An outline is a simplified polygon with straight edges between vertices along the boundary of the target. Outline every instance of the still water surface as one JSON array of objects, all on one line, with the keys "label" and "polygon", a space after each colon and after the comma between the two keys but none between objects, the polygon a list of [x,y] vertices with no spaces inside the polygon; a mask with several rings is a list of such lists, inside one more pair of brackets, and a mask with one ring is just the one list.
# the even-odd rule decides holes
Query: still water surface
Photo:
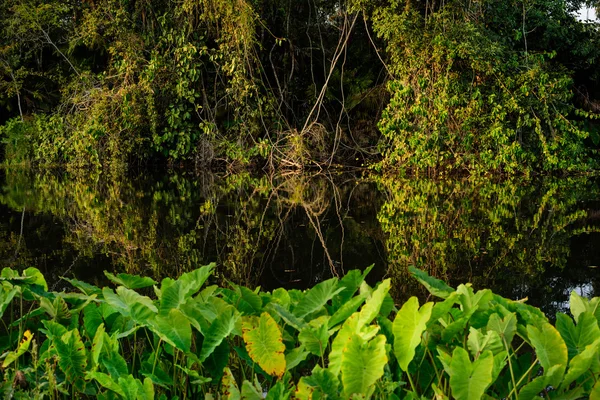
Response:
[{"label": "still water surface", "polygon": [[600,188],[598,178],[547,178],[527,181],[392,179],[347,173],[292,174],[274,176],[243,174],[214,175],[173,171],[167,174],[144,173],[131,176],[82,177],[67,173],[20,170],[0,170],[0,258],[2,266],[21,267],[34,266],[42,270],[56,290],[68,286],[58,278],[64,275],[105,285],[103,270],[151,275],[158,280],[216,260],[218,277],[251,286],[307,288],[324,279],[357,268],[375,265],[370,277],[372,283],[385,276],[392,277],[396,300],[424,292],[405,274],[407,265],[417,266],[453,284],[472,282],[476,288],[488,287],[507,297],[525,298],[551,315],[564,308],[572,289],[586,296],[600,295]]}]

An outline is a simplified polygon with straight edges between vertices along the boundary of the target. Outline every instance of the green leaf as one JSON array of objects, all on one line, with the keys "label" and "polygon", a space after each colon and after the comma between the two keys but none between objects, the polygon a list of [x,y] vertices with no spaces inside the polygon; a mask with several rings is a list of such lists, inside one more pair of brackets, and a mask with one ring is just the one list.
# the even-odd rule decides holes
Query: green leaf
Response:
[{"label": "green leaf", "polygon": [[194,294],[201,288],[211,274],[215,264],[212,263],[208,265],[187,273],[182,274],[177,281],[173,281],[167,278],[163,280],[161,285],[160,306],[160,314],[164,316],[169,314],[170,310],[178,308],[183,304]]},{"label": "green leaf", "polygon": [[159,316],[150,322],[150,326],[151,330],[167,343],[186,353],[190,351],[191,345],[191,338],[192,334],[190,322],[178,309],[172,309],[167,316]]},{"label": "green leaf", "polygon": [[394,321],[393,327],[394,339],[394,353],[403,371],[407,371],[409,364],[414,357],[416,348],[421,342],[421,335],[426,329],[426,325],[432,313],[433,303],[431,302],[425,304],[419,309],[418,299],[413,296],[404,304],[398,312]]},{"label": "green leaf", "polygon": [[125,316],[129,316],[137,322],[143,324],[159,311],[157,308],[149,297],[143,296],[132,290],[121,286],[116,289],[116,294],[110,288],[103,288],[103,297],[108,304]]},{"label": "green leaf", "polygon": [[103,338],[103,342],[108,344],[112,342],[111,345],[104,346],[103,350],[100,355],[99,361],[110,374],[112,377],[116,378],[128,375],[128,366],[125,360],[119,352],[118,342],[115,337],[111,338],[105,333]]},{"label": "green leaf", "polygon": [[152,279],[148,277],[143,277],[136,275],[132,275],[124,273],[121,273],[116,276],[111,273],[104,271],[104,273],[109,280],[118,285],[124,286],[129,289],[137,289],[152,286],[158,283]]},{"label": "green leaf", "polygon": [[328,344],[329,337],[328,326],[327,324],[321,324],[317,327],[310,325],[300,331],[298,338],[303,346],[311,353],[320,357],[323,357],[326,351]]},{"label": "green leaf", "polygon": [[289,352],[285,355],[286,363],[286,371],[290,371],[306,359],[310,352],[306,351],[301,345],[300,347],[295,348]]},{"label": "green leaf", "polygon": [[293,310],[292,312],[297,318],[302,318],[319,310],[336,294],[344,289],[338,287],[338,279],[333,278],[319,283],[305,293],[303,297]]},{"label": "green leaf", "polygon": [[0,318],[3,316],[5,311],[8,306],[12,301],[15,295],[19,292],[19,288],[13,288],[7,292],[1,291],[0,292]]},{"label": "green leaf", "polygon": [[367,294],[361,293],[344,303],[332,316],[328,322],[329,330],[338,324],[343,322],[353,314],[367,298]]},{"label": "green leaf", "polygon": [[270,306],[286,323],[294,328],[299,331],[303,329],[303,328],[307,326],[306,322],[298,318],[280,305],[275,303],[271,303]]},{"label": "green leaf", "polygon": [[263,400],[262,391],[262,389],[255,387],[253,384],[246,380],[244,380],[242,384],[242,388],[241,393],[242,399],[247,400]]},{"label": "green leaf", "polygon": [[567,389],[571,383],[590,370],[590,367],[593,361],[598,359],[598,351],[600,344],[600,337],[591,344],[585,347],[586,348],[577,355],[570,361],[568,370],[561,385],[561,388]]},{"label": "green leaf", "polygon": [[519,390],[518,400],[536,400],[541,399],[539,395],[547,386],[546,381],[547,383],[547,376],[539,376],[534,379]]},{"label": "green leaf", "polygon": [[493,354],[489,351],[484,352],[475,362],[471,363],[468,352],[464,348],[456,347],[453,352],[450,364],[445,364],[444,368],[450,377],[450,384],[452,395],[456,400],[477,400],[481,399],[487,389],[492,382],[493,358]]},{"label": "green leaf", "polygon": [[222,341],[232,333],[234,329],[239,316],[233,307],[229,307],[226,312],[222,312],[211,324],[204,335],[204,339],[199,357],[201,362],[205,361],[210,354],[220,345]]},{"label": "green leaf", "polygon": [[591,312],[585,311],[579,314],[577,326],[575,326],[573,320],[568,316],[561,313],[557,313],[556,328],[559,331],[567,346],[569,359],[571,359],[582,351],[587,346],[593,343],[596,338],[600,337],[600,331],[596,317]]},{"label": "green leaf", "polygon": [[541,330],[534,326],[528,325],[527,328],[528,337],[536,353],[541,365],[547,374],[551,367],[558,366],[554,371],[552,376],[548,376],[547,384],[554,387],[558,387],[563,377],[568,361],[568,353],[566,345],[559,333],[551,324],[544,322]]},{"label": "green leaf", "polygon": [[577,322],[581,313],[586,311],[592,313],[600,322],[600,297],[595,297],[589,300],[580,296],[573,290],[570,297],[570,306],[571,312]]},{"label": "green leaf", "polygon": [[65,333],[61,338],[58,338],[52,342],[56,348],[58,357],[58,362],[59,366],[69,381],[74,382],[80,378],[83,378],[86,366],[87,366],[87,357],[85,347],[77,330],[73,330]]},{"label": "green leaf", "polygon": [[45,330],[40,329],[49,339],[54,340],[60,339],[63,335],[67,333],[67,329],[62,325],[53,321],[45,320],[41,323],[45,326]]},{"label": "green leaf", "polygon": [[308,400],[319,399],[336,400],[340,398],[338,391],[339,383],[337,376],[332,373],[327,369],[323,369],[317,365],[313,370],[311,375],[302,377],[298,384],[298,388],[295,394],[295,398],[299,400]]},{"label": "green leaf", "polygon": [[86,372],[86,380],[96,380],[101,386],[114,392],[118,394],[123,397],[125,397],[125,392],[121,389],[120,385],[116,382],[108,375],[104,373],[100,372]]},{"label": "green leaf", "polygon": [[131,375],[126,375],[128,376],[118,378],[118,384],[122,389],[125,395],[125,400],[136,400],[138,397],[138,381]]},{"label": "green leaf", "polygon": [[290,399],[292,394],[290,390],[287,389],[283,381],[280,380],[274,385],[270,388],[265,399],[266,400],[286,400]]},{"label": "green leaf", "polygon": [[89,339],[94,337],[99,326],[103,323],[103,319],[99,307],[95,304],[88,304],[83,310],[84,315],[83,319],[85,331]]},{"label": "green leaf", "polygon": [[362,308],[359,314],[358,325],[360,327],[371,323],[379,313],[381,309],[383,303],[389,291],[391,283],[391,279],[385,279],[385,280],[378,285],[378,286],[372,293]]},{"label": "green leaf", "polygon": [[426,272],[416,268],[412,266],[409,266],[409,271],[413,276],[416,279],[432,294],[435,296],[445,299],[454,291],[452,288],[442,281],[436,278],[429,276]]},{"label": "green leaf", "polygon": [[341,378],[343,385],[343,389],[346,397],[356,394],[363,394],[369,398],[373,391],[375,383],[383,376],[385,366],[388,360],[385,347],[386,341],[385,336],[379,335],[367,343],[358,335],[353,335],[348,342],[345,348],[342,356],[341,373]]},{"label": "green leaf", "polygon": [[470,332],[468,338],[467,344],[472,356],[476,359],[482,353],[487,350],[490,350],[495,355],[504,349],[504,346],[499,335],[496,331],[490,330],[484,334],[481,330],[470,327]]},{"label": "green leaf", "polygon": [[138,400],[154,400],[155,395],[154,386],[150,378],[145,378],[142,385],[138,389]]},{"label": "green leaf", "polygon": [[71,314],[67,304],[64,299],[60,297],[56,297],[52,303],[48,298],[40,298],[40,307],[44,309],[49,316],[54,320],[61,323],[64,323],[70,320]]},{"label": "green leaf", "polygon": [[223,369],[228,365],[230,352],[230,347],[228,341],[223,341],[202,364],[206,369],[214,382],[219,382],[223,375]]},{"label": "green leaf", "polygon": [[104,346],[104,337],[105,333],[104,324],[102,323],[96,330],[92,343],[92,347],[91,349],[92,355],[91,359],[93,368],[97,366],[99,362],[100,356]]},{"label": "green leaf", "polygon": [[342,360],[343,352],[347,343],[353,335],[357,333],[360,329],[358,325],[359,317],[359,313],[354,313],[346,320],[337,334],[332,343],[331,351],[329,353],[329,360],[328,369],[332,374],[336,376],[340,373]]},{"label": "green leaf", "polygon": [[487,329],[497,332],[500,336],[500,337],[505,339],[507,344],[511,343],[515,334],[517,330],[517,319],[515,313],[511,313],[503,318],[501,318],[499,314],[492,314],[489,319],[487,326]]},{"label": "green leaf", "polygon": [[94,295],[99,295],[102,293],[101,289],[93,285],[80,281],[76,279],[71,279],[63,277],[60,278],[66,281],[86,295],[90,296],[96,294]]},{"label": "green leaf", "polygon": [[48,291],[48,286],[46,281],[42,273],[38,269],[33,267],[29,267],[22,272],[22,276],[27,278],[26,282],[31,285],[37,285],[43,288],[44,291]]},{"label": "green leaf", "polygon": [[589,400],[600,400],[600,380],[598,380],[594,385],[591,392],[590,393]]},{"label": "green leaf", "polygon": [[284,354],[285,347],[282,341],[282,334],[274,319],[268,313],[263,312],[259,318],[255,317],[249,317],[243,321],[243,338],[250,356],[268,375],[282,376],[285,371],[286,365]]}]

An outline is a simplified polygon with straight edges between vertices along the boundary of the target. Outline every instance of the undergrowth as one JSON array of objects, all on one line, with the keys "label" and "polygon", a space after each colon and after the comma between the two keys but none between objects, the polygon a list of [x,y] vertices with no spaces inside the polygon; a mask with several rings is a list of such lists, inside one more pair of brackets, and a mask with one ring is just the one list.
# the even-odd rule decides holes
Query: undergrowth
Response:
[{"label": "undergrowth", "polygon": [[432,399],[471,399],[490,398],[521,399],[552,398],[557,399],[600,398],[600,330],[598,326],[600,297],[588,300],[572,292],[570,305],[571,315],[557,314],[555,327],[541,311],[523,301],[506,300],[487,289],[476,291],[469,284],[453,288],[415,268],[410,273],[439,300],[422,304],[413,296],[398,309],[389,294],[390,279],[371,288],[365,281],[366,272],[351,271],[341,279],[329,279],[306,291],[277,289],[270,293],[231,284],[222,286],[208,284],[214,265],[207,265],[174,279],[164,278],[160,284],[147,277],[105,273],[114,286],[101,288],[75,279],[66,279],[76,290],[72,292],[52,292],[39,270],[30,267],[21,273],[5,268],[1,273],[0,309],[5,327],[0,338],[3,383],[0,389],[7,398],[53,398],[149,399],[158,398],[250,399]]}]

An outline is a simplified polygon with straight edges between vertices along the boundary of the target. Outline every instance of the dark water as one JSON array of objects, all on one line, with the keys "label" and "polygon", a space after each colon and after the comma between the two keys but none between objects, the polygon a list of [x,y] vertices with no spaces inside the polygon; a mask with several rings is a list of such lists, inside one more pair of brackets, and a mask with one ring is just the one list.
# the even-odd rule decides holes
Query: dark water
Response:
[{"label": "dark water", "polygon": [[547,178],[527,181],[392,179],[348,173],[290,174],[272,176],[244,174],[213,175],[175,171],[160,175],[146,172],[135,176],[87,176],[20,169],[0,171],[0,259],[3,266],[20,267],[35,266],[43,271],[56,290],[66,287],[60,275],[104,284],[104,270],[150,275],[158,279],[180,273],[212,261],[218,262],[217,276],[251,286],[305,288],[331,276],[375,264],[370,281],[392,276],[396,299],[423,292],[405,272],[408,265],[418,266],[454,285],[469,281],[477,288],[488,287],[510,298],[526,298],[550,314],[564,308],[572,289],[588,296],[600,295],[600,182],[597,178]]}]

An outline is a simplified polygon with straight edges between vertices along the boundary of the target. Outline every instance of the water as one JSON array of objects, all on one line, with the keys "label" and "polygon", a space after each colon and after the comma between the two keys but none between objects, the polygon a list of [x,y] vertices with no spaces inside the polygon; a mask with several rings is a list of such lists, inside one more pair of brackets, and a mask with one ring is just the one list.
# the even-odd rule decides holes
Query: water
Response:
[{"label": "water", "polygon": [[393,278],[393,292],[398,302],[413,293],[425,295],[406,273],[407,265],[415,265],[453,284],[470,281],[477,288],[487,287],[510,298],[525,298],[550,314],[565,308],[572,289],[589,296],[600,295],[600,189],[597,178],[549,178],[527,181],[396,179],[350,173],[286,174],[274,176],[243,174],[214,175],[172,171],[167,174],[142,173],[131,176],[80,176],[52,171],[20,170],[1,171],[0,214],[0,259],[3,266],[20,267],[34,266],[42,270],[55,290],[69,287],[59,276],[75,277],[101,285],[106,283],[103,270],[151,275],[155,278],[175,276],[196,266],[216,260],[218,278],[268,289],[279,287],[306,288],[328,277],[375,264],[369,280],[373,283],[386,276]]}]

